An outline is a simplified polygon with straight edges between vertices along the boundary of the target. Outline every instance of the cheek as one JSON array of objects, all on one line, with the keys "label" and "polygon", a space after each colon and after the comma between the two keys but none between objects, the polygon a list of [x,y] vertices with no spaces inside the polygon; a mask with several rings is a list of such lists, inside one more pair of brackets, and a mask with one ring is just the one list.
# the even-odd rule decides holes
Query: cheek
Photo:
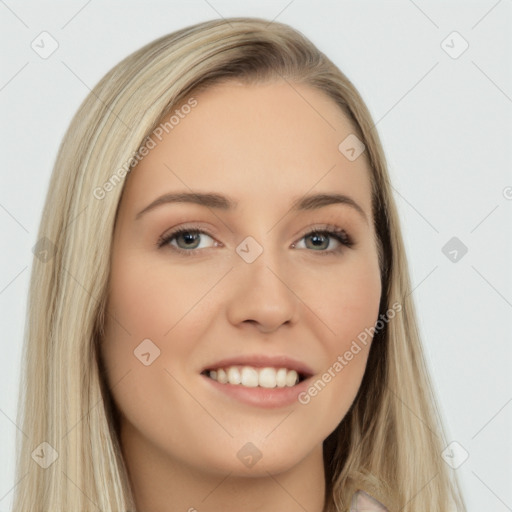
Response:
[{"label": "cheek", "polygon": [[333,354],[346,346],[350,346],[350,341],[367,328],[374,325],[378,317],[381,294],[381,277],[376,254],[369,252],[358,254],[338,267],[309,277],[303,286],[303,295],[307,297],[307,303],[316,314],[324,328],[324,335],[318,338],[323,339],[329,353]]},{"label": "cheek", "polygon": [[317,338],[322,340],[324,352],[326,356],[323,371],[310,387],[303,399],[304,404],[315,401],[322,402],[325,411],[330,411],[325,420],[333,429],[345,415],[357,394],[365,370],[373,333],[370,329],[374,327],[378,318],[381,293],[380,271],[377,260],[371,255],[365,259],[361,259],[355,264],[341,268],[328,279],[322,279],[323,286],[318,286],[314,289],[309,285],[309,303],[321,322],[317,322],[318,327]]},{"label": "cheek", "polygon": [[[196,341],[202,339],[210,326],[208,319],[214,317],[211,309],[215,307],[208,294],[225,273],[225,269],[212,270],[209,266],[172,266],[164,258],[157,261],[135,254],[119,251],[113,255],[105,339],[101,349],[110,385],[114,395],[121,393],[123,388],[130,388],[130,392],[141,393],[143,389],[156,397],[158,393],[152,394],[152,390],[162,389],[165,380],[170,378],[165,370],[177,376],[188,374],[193,370],[194,359],[193,354],[197,347]],[[126,384],[115,386],[129,371],[129,381],[137,382],[136,390]],[[155,360],[146,367],[137,356],[150,352],[146,359]]]},{"label": "cheek", "polygon": [[[180,385],[191,372],[196,346],[195,340],[201,339],[209,324],[205,320],[209,304],[207,300],[200,300],[219,279],[215,272],[202,276],[192,279],[191,272],[182,272],[178,269],[171,270],[167,263],[153,262],[133,256],[113,259],[105,336],[102,347],[102,356],[106,368],[108,384],[117,407],[125,418],[141,432],[150,433],[151,438],[161,443],[162,450],[168,445],[179,446],[182,433],[187,429],[186,424],[204,424],[202,409],[190,407],[190,400]],[[174,404],[175,409],[188,411],[183,420],[174,418],[169,404]],[[168,428],[172,418],[174,422],[174,428]],[[151,361],[148,365],[144,365],[144,359]]]},{"label": "cheek", "polygon": [[[216,273],[209,270],[208,274],[197,276],[197,268],[195,274],[177,269],[172,269],[164,262],[148,262],[141,257],[134,256],[113,259],[111,278],[106,338],[108,342],[104,349],[105,359],[126,369],[134,367],[138,361],[134,356],[133,352],[143,340],[150,339],[163,351],[171,339],[173,343],[173,356],[191,344],[179,343],[175,336],[185,325],[187,329],[201,329],[201,322],[191,321],[197,314],[196,310],[202,310],[198,301],[208,303],[200,300],[218,279]],[[193,332],[189,331],[188,339],[193,338]]]},{"label": "cheek", "polygon": [[364,270],[358,273],[353,273],[331,290],[332,299],[327,302],[327,315],[337,338],[341,341],[354,338],[366,328],[374,325],[378,316],[381,291],[380,276],[378,272]]}]

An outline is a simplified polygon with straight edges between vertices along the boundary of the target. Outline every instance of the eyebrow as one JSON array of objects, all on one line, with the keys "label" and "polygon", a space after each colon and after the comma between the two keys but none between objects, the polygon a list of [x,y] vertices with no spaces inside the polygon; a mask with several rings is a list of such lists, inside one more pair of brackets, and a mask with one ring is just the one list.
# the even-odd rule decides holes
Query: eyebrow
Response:
[{"label": "eyebrow", "polygon": [[[191,203],[226,211],[235,209],[238,205],[238,202],[226,196],[216,193],[205,193],[179,192],[177,193],[167,193],[157,198],[136,215],[135,220],[139,219],[147,212],[161,205],[171,203]],[[319,193],[300,197],[292,202],[291,211],[298,211],[313,210],[334,204],[339,204],[349,206],[360,214],[367,224],[369,222],[366,214],[362,207],[352,198],[343,194]]]}]

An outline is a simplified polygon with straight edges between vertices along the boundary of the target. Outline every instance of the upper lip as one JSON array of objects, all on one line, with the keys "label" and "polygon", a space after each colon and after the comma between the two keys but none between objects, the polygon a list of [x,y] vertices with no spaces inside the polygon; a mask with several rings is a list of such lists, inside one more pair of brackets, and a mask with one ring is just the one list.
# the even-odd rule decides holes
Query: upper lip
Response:
[{"label": "upper lip", "polygon": [[231,366],[241,366],[264,367],[285,368],[297,371],[297,373],[307,377],[311,377],[314,373],[312,369],[304,363],[287,356],[283,355],[270,356],[266,355],[252,354],[254,355],[243,355],[221,359],[204,367],[201,371],[202,373],[206,370],[214,370]]}]

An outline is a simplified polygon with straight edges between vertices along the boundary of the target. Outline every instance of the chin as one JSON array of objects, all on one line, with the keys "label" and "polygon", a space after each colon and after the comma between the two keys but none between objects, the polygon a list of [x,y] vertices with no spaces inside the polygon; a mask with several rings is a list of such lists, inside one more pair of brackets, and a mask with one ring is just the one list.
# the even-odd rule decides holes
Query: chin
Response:
[{"label": "chin", "polygon": [[[201,453],[202,459],[199,464],[202,471],[208,468],[215,474],[225,474],[229,473],[233,476],[246,477],[267,477],[271,474],[280,474],[288,471],[312,454],[315,446],[309,447],[302,445],[298,448],[297,440],[293,439],[292,442],[283,442],[282,438],[275,437],[274,442],[242,442],[239,438],[233,439],[225,449],[219,452],[217,444],[215,453]],[[322,442],[316,446],[320,451],[320,458],[322,455]]]}]

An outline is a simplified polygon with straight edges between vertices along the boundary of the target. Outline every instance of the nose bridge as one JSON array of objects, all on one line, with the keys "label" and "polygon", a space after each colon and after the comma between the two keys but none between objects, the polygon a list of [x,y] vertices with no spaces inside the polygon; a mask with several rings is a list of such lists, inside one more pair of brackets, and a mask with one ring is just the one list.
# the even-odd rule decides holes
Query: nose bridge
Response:
[{"label": "nose bridge", "polygon": [[[260,235],[258,240],[252,236],[248,236],[238,245],[236,250],[239,257],[242,261],[239,262],[240,270],[241,274],[247,274],[249,277],[243,277],[244,280],[248,280],[252,285],[258,285],[264,287],[270,286],[272,288],[284,286],[283,282],[284,276],[281,277],[284,260],[285,255],[280,246],[273,244],[272,237],[266,235],[263,237]],[[277,276],[281,276],[280,280]]]},{"label": "nose bridge", "polygon": [[235,324],[250,320],[259,324],[262,329],[271,330],[286,322],[295,321],[299,301],[288,284],[290,274],[286,259],[286,249],[276,242],[271,235],[258,235],[259,240],[252,236],[248,236],[237,246],[236,250],[239,260],[237,264],[236,281],[233,286],[228,308],[231,321]]}]

